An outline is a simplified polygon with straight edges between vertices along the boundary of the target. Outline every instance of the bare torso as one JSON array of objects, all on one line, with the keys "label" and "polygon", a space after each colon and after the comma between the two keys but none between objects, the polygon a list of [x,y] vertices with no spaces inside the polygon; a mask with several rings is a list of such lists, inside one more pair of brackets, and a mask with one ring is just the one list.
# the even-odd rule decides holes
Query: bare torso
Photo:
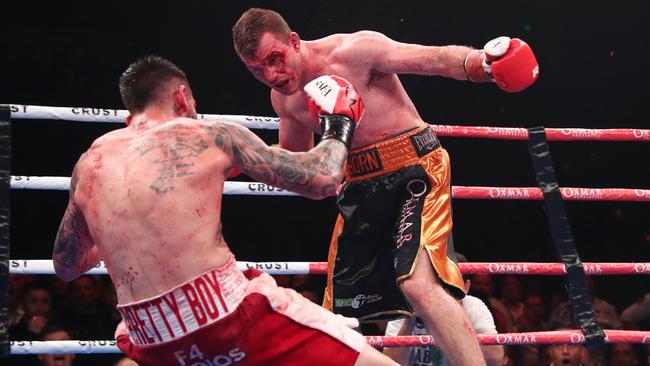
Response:
[{"label": "bare torso", "polygon": [[83,213],[93,240],[107,267],[116,289],[119,303],[123,304],[155,296],[209,269],[224,263],[232,256],[222,236],[220,215],[224,173],[226,169],[224,153],[216,147],[201,122],[187,119],[179,119],[144,131],[137,131],[137,127],[129,127],[109,133],[97,140],[77,164],[76,172],[78,179],[74,199]]},{"label": "bare torso", "polygon": [[[424,123],[410,98],[404,89],[397,75],[383,73],[373,70],[372,66],[356,54],[353,43],[358,34],[339,34],[313,41],[302,41],[304,46],[309,50],[310,56],[304,61],[308,63],[303,69],[311,70],[311,74],[303,75],[303,83],[322,75],[338,75],[350,81],[355,87],[364,101],[365,109],[362,122],[354,133],[353,148],[368,145],[404,131],[418,126]],[[286,96],[272,89],[272,98],[274,106],[281,118],[286,117],[317,133],[320,133],[320,125],[312,119],[306,106],[307,97],[301,87],[297,93]]]}]

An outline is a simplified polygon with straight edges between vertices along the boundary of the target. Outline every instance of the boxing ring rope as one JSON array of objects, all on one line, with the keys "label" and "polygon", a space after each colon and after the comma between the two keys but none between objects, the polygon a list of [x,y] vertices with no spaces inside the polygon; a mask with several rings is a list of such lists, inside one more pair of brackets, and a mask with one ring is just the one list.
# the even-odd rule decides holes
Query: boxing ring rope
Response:
[{"label": "boxing ring rope", "polygon": [[[464,275],[475,274],[488,274],[503,275],[507,274],[526,275],[538,275],[559,276],[567,274],[563,263],[523,262],[473,262],[457,264]],[[238,261],[237,266],[240,270],[257,269],[275,275],[307,274],[312,275],[324,275],[327,271],[327,262],[256,262]],[[586,275],[650,275],[650,262],[622,263],[598,263],[582,262]],[[10,259],[9,264],[10,274],[33,274],[46,275],[55,273],[52,260],[39,260]],[[108,274],[103,262],[86,273],[92,275],[104,275]]]},{"label": "boxing ring rope", "polygon": [[[525,200],[543,200],[543,195],[541,189],[537,187],[491,187],[469,186],[452,186],[452,197],[458,199],[470,199]],[[564,200],[579,201],[622,201],[645,202],[650,201],[650,189],[596,188],[565,187],[560,189]],[[69,190],[70,177],[34,176],[11,176],[11,189],[63,190]],[[295,193],[257,182],[243,182],[227,181],[224,185],[224,195],[261,195],[298,196]]]},{"label": "boxing ring rope", "polygon": [[[125,110],[75,107],[55,107],[24,105],[10,105],[12,119],[57,120],[104,123],[122,123],[129,113]],[[120,353],[114,340],[103,340],[87,341],[72,340],[68,341],[11,341],[11,354]],[[650,142],[650,129],[610,129],[546,128],[547,141],[627,141]],[[578,330],[476,335],[482,345],[536,345],[586,342],[583,333]],[[465,274],[566,275],[566,269],[561,263],[495,262],[459,263],[460,270]],[[650,202],[650,189],[600,188],[586,188],[566,187],[560,188],[563,200],[582,201],[621,201]],[[487,187],[453,186],[452,197],[459,199],[542,200],[544,195],[538,187]],[[511,140],[528,140],[528,130],[520,128],[445,125],[430,125],[438,136]],[[237,266],[242,270],[256,268],[271,274],[306,274],[321,275],[326,273],[327,266],[326,262],[248,262],[238,261]],[[585,273],[589,275],[650,275],[650,262],[633,263],[583,263]],[[69,190],[70,177],[11,176],[11,189]],[[224,195],[264,195],[297,196],[297,194],[261,183],[253,182],[229,182],[224,184]],[[238,115],[199,114],[199,119],[212,119],[236,123],[252,129],[279,129],[279,118],[269,117]],[[433,337],[427,335],[391,337],[373,336],[366,337],[369,344],[376,347],[389,347],[435,345]],[[49,260],[28,260],[12,259],[9,264],[10,274],[54,274],[53,262]],[[605,330],[607,343],[633,343],[650,344],[650,331],[638,331]],[[86,274],[107,274],[105,264],[101,263]]]},{"label": "boxing ring rope", "polygon": [[[114,340],[94,340],[88,341],[69,340],[65,341],[11,341],[11,354],[64,354],[69,353],[86,354],[121,353]],[[575,330],[558,331],[491,334],[480,334],[476,336],[481,345],[538,345],[561,344],[567,343],[578,344],[584,343],[585,339],[581,331]],[[366,336],[366,339],[371,346],[378,347],[398,347],[432,345],[436,345],[434,338],[428,335],[422,336]],[[646,344],[650,343],[650,331],[635,331],[605,330],[607,343],[633,343]]]},{"label": "boxing ring rope", "polygon": [[[68,107],[55,107],[11,104],[11,119],[36,119],[59,120],[82,122],[94,122],[123,123],[125,118],[129,113],[125,110],[106,109],[100,108]],[[650,141],[650,129],[592,129],[570,128],[546,128],[546,132],[548,141]],[[491,127],[473,126],[461,126],[432,124],[431,126],[438,136],[455,137],[500,139],[513,140],[528,140],[528,131],[524,128]],[[248,128],[263,129],[279,129],[279,119],[274,117],[235,115],[205,114],[199,114],[198,119],[214,119],[241,124]]]}]

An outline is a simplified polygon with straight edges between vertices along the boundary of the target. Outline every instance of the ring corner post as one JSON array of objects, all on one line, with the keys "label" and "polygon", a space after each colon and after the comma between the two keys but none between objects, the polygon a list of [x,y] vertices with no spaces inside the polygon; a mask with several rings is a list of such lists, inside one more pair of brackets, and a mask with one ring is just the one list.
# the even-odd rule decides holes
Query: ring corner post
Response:
[{"label": "ring corner post", "polygon": [[528,129],[529,138],[528,143],[529,151],[533,164],[538,184],[542,191],[544,199],[544,205],[557,256],[564,264],[566,271],[566,276],[565,280],[570,301],[578,325],[585,335],[585,343],[588,348],[602,346],[606,341],[605,333],[598,324],[593,310],[591,300],[587,288],[585,272],[573,238],[572,232],[564,206],[564,202],[554,170],[553,163],[547,141],[545,129],[541,126]]},{"label": "ring corner post", "polygon": [[9,290],[9,270],[10,248],[10,223],[9,219],[10,211],[10,175],[11,153],[11,137],[10,110],[8,106],[4,105],[0,105],[0,358],[9,356],[10,352],[8,314]]}]

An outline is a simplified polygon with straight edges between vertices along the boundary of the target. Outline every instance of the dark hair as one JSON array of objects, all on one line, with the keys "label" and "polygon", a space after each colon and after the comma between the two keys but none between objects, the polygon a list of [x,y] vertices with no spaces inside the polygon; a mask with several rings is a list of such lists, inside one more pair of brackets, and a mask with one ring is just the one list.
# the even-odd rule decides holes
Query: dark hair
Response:
[{"label": "dark hair", "polygon": [[29,292],[36,290],[40,290],[48,292],[52,297],[52,290],[50,285],[44,282],[40,281],[35,281],[24,286],[21,293],[23,299],[26,299],[25,298]]},{"label": "dark hair", "polygon": [[63,331],[61,332],[66,332],[71,339],[72,339],[74,335],[70,328],[66,325],[61,323],[49,323],[43,328],[39,334],[39,339],[42,340],[48,335],[53,333]]},{"label": "dark hair", "polygon": [[279,36],[287,44],[291,31],[290,27],[280,14],[272,10],[257,8],[251,8],[242,14],[242,15],[233,27],[233,41],[235,50],[240,57],[246,57],[250,58],[254,57],[258,45],[259,39],[264,33],[269,32]]},{"label": "dark hair", "polygon": [[178,67],[167,59],[159,56],[149,55],[139,59],[128,67],[121,76],[119,82],[119,88],[123,103],[130,113],[136,113],[141,112],[151,103],[157,100],[167,83],[172,80],[178,80],[189,85],[185,73]]}]

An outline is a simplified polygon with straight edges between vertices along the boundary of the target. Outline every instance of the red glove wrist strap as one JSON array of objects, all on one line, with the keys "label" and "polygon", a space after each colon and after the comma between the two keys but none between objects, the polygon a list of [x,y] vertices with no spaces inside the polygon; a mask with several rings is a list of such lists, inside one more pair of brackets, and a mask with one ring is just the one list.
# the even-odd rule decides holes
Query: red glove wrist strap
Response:
[{"label": "red glove wrist strap", "polygon": [[484,52],[479,50],[471,50],[466,56],[463,63],[463,67],[467,80],[474,82],[488,82],[493,80],[491,75],[486,72],[482,65]]}]

